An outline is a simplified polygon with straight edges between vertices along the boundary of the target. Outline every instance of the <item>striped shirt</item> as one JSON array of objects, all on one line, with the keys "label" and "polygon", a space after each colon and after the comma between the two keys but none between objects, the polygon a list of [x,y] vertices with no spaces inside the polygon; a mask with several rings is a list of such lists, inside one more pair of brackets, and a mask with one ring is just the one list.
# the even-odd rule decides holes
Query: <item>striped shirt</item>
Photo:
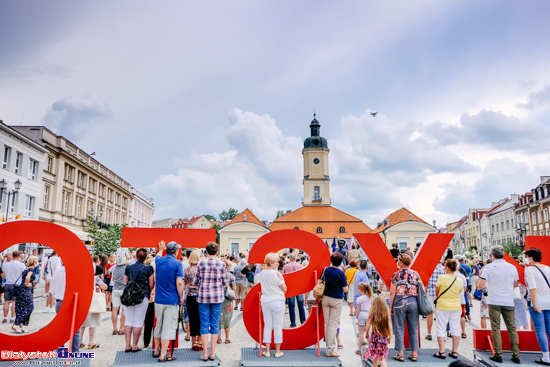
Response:
[{"label": "striped shirt", "polygon": [[428,282],[427,291],[428,296],[435,298],[436,296],[436,286],[437,280],[439,276],[445,274],[445,267],[439,263],[437,265]]},{"label": "striped shirt", "polygon": [[223,302],[225,298],[224,293],[224,286],[228,284],[228,278],[226,264],[215,258],[207,258],[207,259],[200,261],[197,267],[197,272],[193,282],[198,288],[198,292],[197,303],[209,303],[214,304]]}]

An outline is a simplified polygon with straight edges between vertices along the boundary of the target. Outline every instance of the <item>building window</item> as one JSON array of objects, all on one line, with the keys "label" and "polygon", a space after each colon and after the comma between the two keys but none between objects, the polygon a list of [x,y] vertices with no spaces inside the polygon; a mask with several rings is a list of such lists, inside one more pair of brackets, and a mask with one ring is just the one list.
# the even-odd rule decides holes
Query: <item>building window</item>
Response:
[{"label": "building window", "polygon": [[45,210],[48,210],[48,202],[49,196],[50,186],[46,185],[44,187],[43,202],[43,206],[41,207]]},{"label": "building window", "polygon": [[30,180],[34,181],[36,178],[36,173],[38,166],[38,162],[33,159],[30,159],[29,162],[29,171],[27,174],[27,178]]},{"label": "building window", "polygon": [[85,180],[85,176],[84,174],[80,172],[79,175],[79,177],[78,186],[82,188],[85,188],[84,184]]},{"label": "building window", "polygon": [[112,202],[113,200],[113,191],[112,189],[108,189],[108,201]]},{"label": "building window", "polygon": [[47,158],[47,162],[46,171],[51,173],[52,171],[53,162],[53,158],[49,156]]},{"label": "building window", "polygon": [[548,208],[545,208],[543,211],[544,221],[548,222]]},{"label": "building window", "polygon": [[4,197],[3,192],[0,196],[0,212],[2,212],[3,202],[3,195]]},{"label": "building window", "polygon": [[78,220],[81,216],[81,210],[82,202],[82,198],[78,198],[77,200],[76,215],[76,216]]},{"label": "building window", "polygon": [[537,218],[539,223],[541,224],[542,222],[542,214],[539,210],[537,213]]},{"label": "building window", "polygon": [[66,181],[73,183],[72,177],[73,173],[73,167],[67,164],[66,166],[65,173],[65,177]]},{"label": "building window", "polygon": [[20,174],[22,161],[22,153],[18,152],[16,152],[16,158],[15,162],[14,173],[19,174]]},{"label": "building window", "polygon": [[64,200],[63,213],[64,215],[68,215],[69,204],[70,198],[70,193],[64,191]]},{"label": "building window", "polygon": [[4,149],[4,154],[2,164],[2,168],[7,169],[9,169],[9,164],[11,153],[11,148],[7,146],[5,146]]},{"label": "building window", "polygon": [[[9,204],[9,213],[11,214],[15,214],[16,202],[19,195],[13,194],[11,200],[8,204]],[[7,221],[7,218],[6,219]]]},{"label": "building window", "polygon": [[32,159],[30,159],[29,162],[29,169],[28,173],[27,178],[34,181],[36,177],[37,168],[38,162]]},{"label": "building window", "polygon": [[510,225],[509,220],[506,220],[506,229],[509,230],[510,229]]},{"label": "building window", "polygon": [[491,227],[491,233],[495,233],[495,227],[493,224]]},{"label": "building window", "polygon": [[496,224],[496,232],[499,232],[499,224]]},{"label": "building window", "polygon": [[532,224],[535,225],[537,224],[536,217],[536,213],[534,212],[532,212]]},{"label": "building window", "polygon": [[316,232],[319,233],[323,233],[322,228],[323,227],[317,227]]},{"label": "building window", "polygon": [[32,215],[33,208],[34,204],[34,197],[28,196],[27,194],[26,198],[24,214],[25,217],[31,217]]},{"label": "building window", "polygon": [[340,234],[341,233],[345,233],[345,227],[341,226],[339,229]]},{"label": "building window", "polygon": [[299,230],[299,227],[294,227],[294,230]]},{"label": "building window", "polygon": [[316,201],[320,201],[321,200],[320,195],[320,187],[318,186],[314,186],[314,199],[312,200]]}]

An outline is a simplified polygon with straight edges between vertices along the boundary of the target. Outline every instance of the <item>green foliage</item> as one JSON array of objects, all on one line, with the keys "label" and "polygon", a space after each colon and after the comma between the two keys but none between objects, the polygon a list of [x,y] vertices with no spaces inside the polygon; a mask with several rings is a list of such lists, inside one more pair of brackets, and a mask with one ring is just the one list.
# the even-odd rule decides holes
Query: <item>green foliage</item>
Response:
[{"label": "green foliage", "polygon": [[224,221],[231,220],[236,217],[239,213],[237,210],[238,209],[230,208],[226,211],[227,210],[223,210],[218,216],[220,220],[220,221]]},{"label": "green foliage", "polygon": [[220,239],[219,235],[219,231],[221,227],[219,224],[211,224],[213,225],[209,228],[212,228],[216,230],[216,243],[218,244],[220,243],[219,239]]},{"label": "green foliage", "polygon": [[286,210],[286,212],[283,210],[278,210],[276,216],[275,220],[276,219],[277,219],[283,216],[292,212],[292,210]]},{"label": "green foliage", "polygon": [[509,256],[514,257],[518,256],[522,254],[522,249],[521,247],[516,245],[512,240],[509,240],[509,241],[503,244],[502,245],[502,246],[504,250]]},{"label": "green foliage", "polygon": [[120,247],[122,228],[126,226],[126,224],[122,226],[117,224],[113,225],[107,225],[107,229],[100,229],[94,216],[88,213],[87,221],[88,225],[88,231],[91,241],[93,241],[94,247],[93,251],[95,255],[104,254],[109,255],[107,254],[114,253]]},{"label": "green foliage", "polygon": [[217,219],[216,217],[210,214],[203,214],[204,217],[210,221],[216,221]]}]

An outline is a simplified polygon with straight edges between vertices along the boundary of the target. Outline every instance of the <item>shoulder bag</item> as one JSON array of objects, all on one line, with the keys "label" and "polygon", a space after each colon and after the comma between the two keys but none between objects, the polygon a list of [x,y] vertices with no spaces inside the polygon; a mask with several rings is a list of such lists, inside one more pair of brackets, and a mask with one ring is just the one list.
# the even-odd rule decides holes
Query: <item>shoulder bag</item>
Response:
[{"label": "shoulder bag", "polygon": [[455,282],[457,278],[455,275],[455,278],[449,287],[446,289],[440,294],[439,295],[434,301],[434,305],[437,306],[437,302],[439,298],[451,288]]},{"label": "shoulder bag", "polygon": [[143,291],[139,284],[135,280],[130,267],[129,275],[130,274],[132,279],[128,281],[123,291],[121,298],[121,303],[128,307],[134,306],[141,303],[143,301],[144,297]]},{"label": "shoulder bag", "polygon": [[19,291],[20,285],[16,285],[17,281],[21,278],[22,274],[22,272],[20,275],[14,283],[12,288],[10,290],[10,296],[13,298],[17,298],[18,293]]},{"label": "shoulder bag", "polygon": [[323,271],[323,272],[320,279],[321,281],[316,284],[313,289],[313,294],[314,298],[318,300],[322,298],[325,290],[325,273],[326,267]]},{"label": "shoulder bag", "polygon": [[419,280],[418,289],[418,295],[417,299],[418,311],[421,316],[427,316],[433,313],[433,307],[427,294]]}]

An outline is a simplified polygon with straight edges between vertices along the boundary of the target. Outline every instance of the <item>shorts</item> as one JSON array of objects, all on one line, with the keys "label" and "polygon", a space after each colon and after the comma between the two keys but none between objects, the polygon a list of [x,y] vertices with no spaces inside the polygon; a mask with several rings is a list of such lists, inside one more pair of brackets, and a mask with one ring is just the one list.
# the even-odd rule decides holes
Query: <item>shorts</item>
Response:
[{"label": "shorts", "polygon": [[367,320],[365,319],[358,319],[358,325],[361,326],[366,326]]},{"label": "shorts", "polygon": [[12,289],[14,285],[12,284],[8,285],[7,283],[5,286],[5,292],[4,290],[5,296],[4,294],[5,301],[15,301],[16,299],[16,297],[12,297],[11,294],[11,289]]},{"label": "shorts", "polygon": [[121,306],[121,297],[123,293],[123,290],[113,290],[112,293],[112,306],[113,308],[117,308]]},{"label": "shorts", "polygon": [[155,303],[155,308],[156,326],[154,330],[154,337],[159,338],[163,340],[172,340],[176,339],[176,335],[178,324],[179,305],[166,305]]},{"label": "shorts", "polygon": [[236,299],[244,300],[246,298],[247,294],[247,289],[245,284],[241,284],[237,283],[236,286]]}]

